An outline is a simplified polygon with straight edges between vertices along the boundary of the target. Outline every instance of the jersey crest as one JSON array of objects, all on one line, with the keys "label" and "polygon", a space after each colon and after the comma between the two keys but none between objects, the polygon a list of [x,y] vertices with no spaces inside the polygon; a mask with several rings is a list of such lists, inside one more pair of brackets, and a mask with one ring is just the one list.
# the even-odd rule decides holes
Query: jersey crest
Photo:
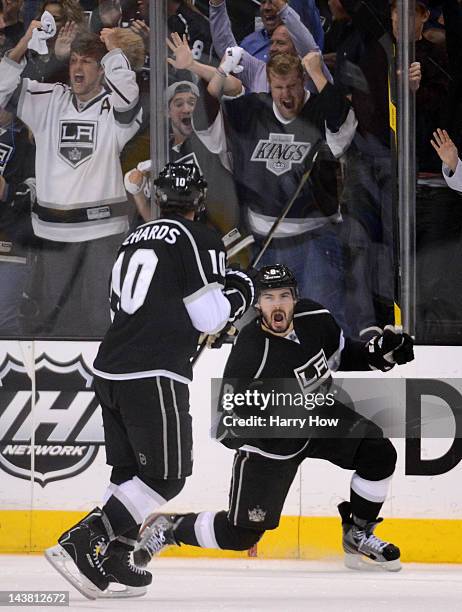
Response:
[{"label": "jersey crest", "polygon": [[330,377],[330,371],[324,350],[322,347],[317,354],[304,364],[294,370],[295,375],[300,386],[303,392],[311,391],[317,388],[325,380]]},{"label": "jersey crest", "polygon": [[199,170],[202,175],[204,174],[196,155],[194,152],[192,152],[188,154],[176,160],[175,159],[175,163],[191,164],[195,164],[199,169]]},{"label": "jersey crest", "polygon": [[11,157],[13,151],[13,147],[4,143],[0,143],[0,175],[3,175],[7,164]]},{"label": "jersey crest", "polygon": [[306,157],[311,148],[311,143],[303,142],[296,142],[293,134],[288,134],[270,133],[267,140],[259,140],[252,154],[251,161],[262,162],[266,164],[267,170],[278,176],[290,171],[293,164],[302,163]]},{"label": "jersey crest", "polygon": [[73,168],[77,167],[91,157],[94,152],[96,147],[97,125],[97,121],[78,121],[60,120],[58,153],[61,158]]}]

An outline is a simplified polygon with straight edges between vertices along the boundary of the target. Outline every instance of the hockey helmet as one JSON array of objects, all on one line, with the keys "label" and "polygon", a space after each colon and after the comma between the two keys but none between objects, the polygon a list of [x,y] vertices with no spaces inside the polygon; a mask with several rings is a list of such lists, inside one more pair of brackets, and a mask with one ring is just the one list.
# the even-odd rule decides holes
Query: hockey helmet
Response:
[{"label": "hockey helmet", "polygon": [[260,269],[256,278],[256,287],[257,299],[262,290],[267,290],[279,288],[290,288],[295,299],[298,299],[298,286],[296,278],[290,269],[285,264],[274,264],[269,266],[265,266]]},{"label": "hockey helmet", "polygon": [[155,194],[161,209],[167,209],[170,207],[178,208],[187,211],[193,210],[199,213],[203,211],[205,207],[204,202],[207,190],[207,183],[197,165],[193,163],[167,163],[163,170],[159,174],[158,178],[153,181],[155,188]]}]

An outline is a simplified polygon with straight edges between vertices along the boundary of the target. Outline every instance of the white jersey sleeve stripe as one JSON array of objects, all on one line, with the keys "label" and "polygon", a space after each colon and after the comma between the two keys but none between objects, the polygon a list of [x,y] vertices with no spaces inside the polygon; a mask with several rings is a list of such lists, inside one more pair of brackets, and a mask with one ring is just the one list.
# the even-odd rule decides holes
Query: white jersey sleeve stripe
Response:
[{"label": "white jersey sleeve stripe", "polygon": [[340,330],[339,344],[338,348],[328,359],[328,365],[330,370],[334,372],[338,370],[341,361],[341,357],[343,350],[345,346],[345,338],[342,330]]},{"label": "white jersey sleeve stripe", "polygon": [[298,313],[294,315],[294,318],[298,318],[300,317],[313,315],[320,314],[330,314],[329,310],[325,309],[320,309],[311,311],[307,312],[304,312]]},{"label": "white jersey sleeve stripe", "polygon": [[207,292],[216,289],[221,289],[220,290],[224,287],[215,281],[214,283],[210,283],[202,287],[193,293],[183,299],[184,304],[187,305],[193,302]]},{"label": "white jersey sleeve stripe", "polygon": [[224,325],[227,321],[230,315],[231,307],[230,303],[223,294],[220,286],[215,283],[205,287],[206,291],[196,292],[194,295],[200,294],[196,299],[188,301],[185,305],[193,325],[198,331],[210,334],[217,333]]},{"label": "white jersey sleeve stripe", "polygon": [[265,340],[265,344],[263,357],[261,363],[257,372],[254,377],[254,379],[260,378],[259,377],[266,363],[267,358],[269,349],[269,340],[267,337]]}]

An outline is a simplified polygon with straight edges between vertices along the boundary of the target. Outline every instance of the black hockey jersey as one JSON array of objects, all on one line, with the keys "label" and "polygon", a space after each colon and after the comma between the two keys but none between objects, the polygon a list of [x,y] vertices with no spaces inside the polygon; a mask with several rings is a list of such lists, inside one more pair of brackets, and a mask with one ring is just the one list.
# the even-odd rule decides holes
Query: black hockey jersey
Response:
[{"label": "black hockey jersey", "polygon": [[[311,176],[294,203],[285,223],[295,220],[305,220],[304,227],[293,233],[300,233],[314,229],[329,220],[340,221],[336,183],[337,163],[326,143],[326,123],[330,131],[341,133],[341,127],[346,122],[350,107],[348,101],[339,89],[328,83],[319,95],[309,97],[299,115],[291,121],[285,121],[275,113],[271,94],[253,94],[225,102],[225,108],[230,128],[230,139],[233,156],[234,174],[240,204],[250,209],[250,224],[252,231],[262,235],[266,234],[270,226],[264,226],[265,217],[277,218],[295,192],[303,175],[311,165],[315,151],[322,145]],[[349,137],[353,138],[354,128]]]},{"label": "black hockey jersey", "polygon": [[26,263],[27,248],[38,245],[39,241],[33,234],[31,219],[31,209],[35,196],[34,180],[24,184],[24,181],[34,176],[34,170],[35,148],[30,141],[27,131],[23,125],[13,122],[8,126],[0,129],[0,175],[4,177],[7,187],[4,202],[0,201],[0,261],[5,261],[19,263]]},{"label": "black hockey jersey", "polygon": [[94,365],[94,371],[98,376],[118,380],[162,376],[166,376],[184,383],[190,382],[192,378],[190,359],[196,350],[200,333],[193,325],[188,308],[195,300],[201,299],[204,307],[215,308],[217,295],[224,286],[225,262],[225,253],[222,241],[216,232],[198,222],[189,221],[180,216],[172,215],[142,225],[129,235],[123,243],[112,271],[111,286],[111,307],[113,321],[100,346]]},{"label": "black hockey jersey", "polygon": [[[297,302],[294,313],[294,329],[296,341],[283,337],[278,337],[263,330],[258,317],[242,329],[228,359],[223,376],[224,380],[248,379],[259,379],[264,380],[297,378],[301,387],[305,389],[317,389],[317,383],[327,383],[333,371],[371,370],[364,343],[359,342],[346,338],[329,311],[322,306],[310,300],[303,299]],[[222,440],[226,446],[274,455],[283,458],[297,453],[307,446],[307,440],[303,438],[271,439],[242,439]]]}]

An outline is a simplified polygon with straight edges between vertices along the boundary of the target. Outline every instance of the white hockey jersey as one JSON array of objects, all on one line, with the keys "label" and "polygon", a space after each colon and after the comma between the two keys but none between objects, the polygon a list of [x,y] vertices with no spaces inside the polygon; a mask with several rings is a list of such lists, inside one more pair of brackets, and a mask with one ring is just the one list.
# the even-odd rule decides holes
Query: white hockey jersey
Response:
[{"label": "white hockey jersey", "polygon": [[128,230],[127,202],[119,156],[125,144],[133,137],[140,127],[142,110],[139,106],[139,94],[134,73],[121,49],[113,49],[101,60],[109,90],[102,88],[101,93],[85,104],[79,103],[69,87],[62,84],[42,84],[20,76],[26,62],[19,64],[5,56],[0,63],[0,107],[8,105],[33,132],[36,144],[37,201],[32,213],[32,221],[35,234],[46,239],[65,242],[81,242],[124,232]]}]

